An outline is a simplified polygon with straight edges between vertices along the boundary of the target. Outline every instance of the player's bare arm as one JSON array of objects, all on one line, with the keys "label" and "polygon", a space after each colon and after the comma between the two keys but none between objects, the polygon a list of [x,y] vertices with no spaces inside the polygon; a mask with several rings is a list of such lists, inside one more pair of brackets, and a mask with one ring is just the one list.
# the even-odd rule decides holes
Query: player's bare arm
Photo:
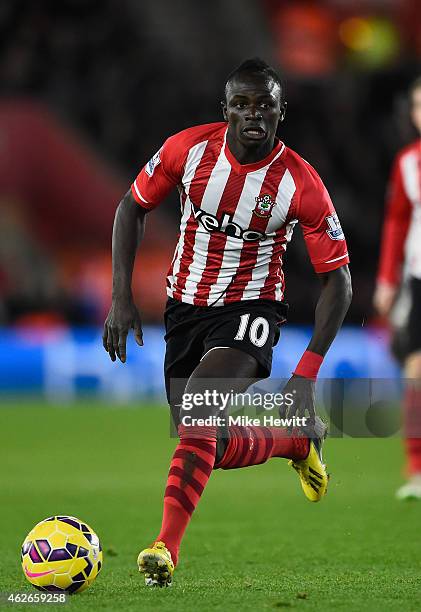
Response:
[{"label": "player's bare arm", "polygon": [[322,290],[316,307],[315,316],[315,325],[313,335],[307,350],[325,356],[336,335],[342,324],[352,299],[352,288],[350,271],[347,265],[323,274],[318,275],[322,284]]},{"label": "player's bare arm", "polygon": [[[337,334],[342,324],[352,299],[352,286],[349,268],[347,265],[334,270],[318,275],[322,284],[322,289],[316,306],[314,331],[307,350],[316,355],[324,357]],[[308,414],[313,422],[315,417],[315,381],[311,378],[305,377],[295,373],[287,384],[285,391],[295,391],[295,402],[289,409],[288,416],[295,414],[300,417]]]},{"label": "player's bare arm", "polygon": [[117,356],[123,364],[126,360],[126,341],[130,329],[134,330],[135,340],[139,346],[143,346],[143,337],[140,316],[133,299],[131,287],[132,275],[136,253],[144,233],[145,225],[145,210],[138,206],[130,191],[124,196],[117,209],[114,222],[112,240],[112,265],[113,269],[112,284],[112,304],[104,325],[103,340],[103,345],[113,362]]}]

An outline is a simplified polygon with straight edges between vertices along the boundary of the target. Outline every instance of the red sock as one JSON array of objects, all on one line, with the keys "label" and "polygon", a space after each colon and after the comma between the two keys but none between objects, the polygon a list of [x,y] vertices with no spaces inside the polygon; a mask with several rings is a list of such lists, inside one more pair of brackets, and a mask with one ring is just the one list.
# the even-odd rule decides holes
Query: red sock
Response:
[{"label": "red sock", "polygon": [[230,426],[229,431],[229,440],[224,455],[214,468],[231,469],[261,464],[273,457],[282,457],[296,460],[303,459],[309,454],[309,439],[302,436],[291,435],[287,430],[275,427],[253,426]]},{"label": "red sock", "polygon": [[408,381],[404,397],[404,422],[405,446],[407,461],[407,472],[409,476],[415,473],[421,473],[421,386],[414,381]]},{"label": "red sock", "polygon": [[180,441],[177,446],[171,462],[164,498],[164,506],[161,530],[155,541],[163,541],[171,553],[173,562],[177,564],[180,544],[188,523],[206,485],[214,465],[216,450],[216,428],[210,427],[179,426],[179,433]]}]

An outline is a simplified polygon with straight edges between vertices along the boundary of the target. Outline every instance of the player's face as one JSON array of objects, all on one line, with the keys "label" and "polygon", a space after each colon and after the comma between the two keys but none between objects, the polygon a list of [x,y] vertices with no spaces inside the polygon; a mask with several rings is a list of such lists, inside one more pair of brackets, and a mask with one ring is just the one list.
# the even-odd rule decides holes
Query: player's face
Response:
[{"label": "player's face", "polygon": [[273,143],[278,124],[281,119],[281,91],[278,83],[271,79],[262,78],[258,75],[247,75],[235,79],[228,84],[226,92],[226,102],[222,104],[225,119],[228,123],[231,135],[246,148],[260,147],[268,143]]},{"label": "player's face", "polygon": [[421,87],[417,87],[413,92],[411,98],[411,118],[415,126],[421,135]]}]

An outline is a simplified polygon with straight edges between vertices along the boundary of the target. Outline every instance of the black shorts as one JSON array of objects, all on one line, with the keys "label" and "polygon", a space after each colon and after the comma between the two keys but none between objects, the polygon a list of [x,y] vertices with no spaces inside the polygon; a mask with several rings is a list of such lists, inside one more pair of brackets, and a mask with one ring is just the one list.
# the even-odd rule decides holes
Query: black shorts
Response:
[{"label": "black shorts", "polygon": [[169,297],[164,315],[166,331],[166,349],[164,369],[167,397],[170,404],[170,379],[188,379],[206,353],[216,347],[237,348],[255,357],[259,365],[258,378],[268,377],[271,371],[273,347],[277,344],[280,334],[280,325],[285,322],[288,308],[287,304],[268,300],[250,300],[217,307],[202,307],[186,304]]},{"label": "black shorts", "polygon": [[411,277],[408,281],[409,300],[410,304],[408,314],[406,320],[402,326],[397,328],[394,332],[391,346],[392,352],[399,362],[403,362],[410,354],[421,351],[421,279]]}]

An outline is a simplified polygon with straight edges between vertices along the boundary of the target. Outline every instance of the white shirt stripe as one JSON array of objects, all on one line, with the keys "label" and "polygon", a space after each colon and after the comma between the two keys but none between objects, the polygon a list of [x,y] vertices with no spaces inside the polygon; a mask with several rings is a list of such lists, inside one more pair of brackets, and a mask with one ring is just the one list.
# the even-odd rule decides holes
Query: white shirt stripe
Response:
[{"label": "white shirt stripe", "polygon": [[416,151],[411,151],[402,157],[401,164],[402,175],[405,191],[409,199],[414,203],[421,203],[420,187],[421,189],[418,165],[418,157]]},{"label": "white shirt stripe", "polygon": [[[189,198],[187,197],[184,203],[184,207],[180,224],[180,236],[176,246],[173,258],[174,262],[172,274],[169,278],[170,287],[167,290],[167,294],[172,297],[175,280],[179,271],[184,248],[185,232],[188,220],[191,213],[191,204]],[[187,157],[185,168],[185,172],[183,176],[182,183],[185,190],[188,190],[197,168],[201,160],[208,141],[204,141],[199,143],[191,148]],[[181,194],[180,198],[181,204],[183,196]]]},{"label": "white shirt stripe", "polygon": [[408,232],[405,243],[405,273],[421,280],[421,178],[420,174],[421,140],[418,145],[401,157],[401,170],[404,188],[406,194],[412,206],[411,218]]},{"label": "white shirt stripe", "polygon": [[[214,304],[218,297],[221,296],[221,305],[223,301],[223,294],[237,272],[240,262],[244,241],[228,235],[226,243],[220,271],[216,283],[212,285],[208,300],[208,305]],[[233,221],[242,227],[249,227],[253,214],[253,208],[250,204],[250,193],[259,193],[267,172],[269,165],[264,168],[248,174],[245,181],[236,209],[233,216]]]},{"label": "white shirt stripe", "polygon": [[182,178],[182,185],[184,186],[184,190],[187,195],[189,195],[190,186],[195,174],[197,168],[201,160],[205,150],[208,143],[208,139],[193,146],[189,151],[186,162],[185,166],[185,170],[184,174]]},{"label": "white shirt stripe", "polygon": [[273,235],[266,240],[259,243],[258,253],[255,267],[253,269],[251,278],[244,290],[243,299],[252,299],[256,296],[256,292],[263,288],[267,276],[269,271],[269,266],[272,258],[273,248],[275,243],[274,234],[274,230],[284,225],[291,204],[292,198],[295,192],[295,184],[291,174],[287,168],[279,184],[276,199],[276,204],[273,209],[273,214],[267,226],[267,233]]},{"label": "white shirt stripe", "polygon": [[[183,300],[192,303],[197,289],[198,284],[206,267],[206,263],[208,252],[208,246],[211,234],[198,222],[195,238],[192,261],[189,267],[189,271],[183,292]],[[224,146],[223,144],[218,159],[212,171],[210,178],[207,183],[200,207],[204,209],[209,214],[216,215],[220,201],[231,171],[231,167],[224,155]]]},{"label": "white shirt stripe", "polygon": [[171,276],[168,277],[170,287],[167,287],[167,294],[171,297],[173,297],[173,290],[176,278],[179,271],[184,247],[185,233],[187,222],[190,216],[191,211],[191,207],[190,202],[187,197],[184,206],[184,210],[181,218],[180,225],[180,234],[179,239],[176,246],[174,254],[174,262]]}]

